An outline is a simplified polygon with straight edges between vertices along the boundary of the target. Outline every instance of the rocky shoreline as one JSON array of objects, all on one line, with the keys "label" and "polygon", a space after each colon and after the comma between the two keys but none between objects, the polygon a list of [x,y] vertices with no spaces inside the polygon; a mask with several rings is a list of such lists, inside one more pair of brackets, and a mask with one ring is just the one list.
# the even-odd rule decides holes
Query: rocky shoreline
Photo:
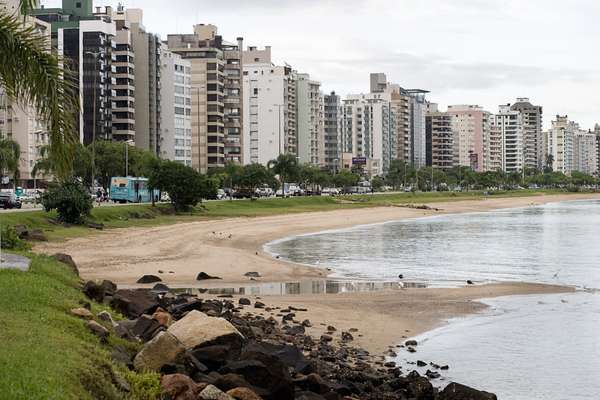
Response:
[{"label": "rocky shoreline", "polygon": [[[159,283],[152,289],[120,290],[111,282],[87,281],[82,290],[92,300],[109,305],[128,319],[115,322],[108,311],[93,315],[88,304],[70,312],[87,320],[88,327],[105,343],[110,334],[140,343],[142,349],[136,354],[118,345],[112,349],[113,359],[136,371],[154,371],[161,374],[161,385],[164,399],[271,400],[415,399],[422,400],[496,400],[495,395],[452,382],[441,391],[433,384],[447,367],[430,363],[430,369],[423,375],[387,360],[384,355],[374,355],[351,344],[358,330],[338,331],[334,326],[326,326],[326,333],[317,338],[308,335],[305,330],[315,322],[302,318],[303,309],[298,307],[276,308],[261,302],[267,300],[223,296],[214,298],[176,292]],[[416,342],[406,342],[403,351],[415,351]],[[390,348],[388,356],[399,350]]]}]

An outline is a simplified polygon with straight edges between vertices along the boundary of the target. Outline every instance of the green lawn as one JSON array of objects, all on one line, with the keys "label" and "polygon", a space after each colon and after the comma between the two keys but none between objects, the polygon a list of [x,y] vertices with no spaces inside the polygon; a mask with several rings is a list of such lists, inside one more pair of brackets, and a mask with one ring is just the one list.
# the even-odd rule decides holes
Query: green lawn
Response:
[{"label": "green lawn", "polygon": [[[107,229],[139,226],[151,226],[196,220],[235,217],[254,217],[293,213],[335,210],[406,204],[415,204],[484,198],[483,192],[473,191],[457,193],[442,192],[434,193],[401,193],[328,197],[299,197],[284,199],[272,199],[224,201],[215,201],[207,202],[186,213],[172,214],[170,205],[161,205],[154,207],[147,205],[134,205],[110,207],[100,207],[93,210],[91,220],[103,223]],[[52,223],[51,218],[56,216],[42,211],[0,213],[0,222],[1,226],[23,224],[31,228],[43,229],[51,240],[56,240],[90,234],[97,231],[86,227],[67,227]],[[566,193],[558,190],[521,190],[494,193],[491,197],[517,197],[547,194]]]},{"label": "green lawn", "polygon": [[[117,344],[130,347],[137,346],[112,336],[109,345],[101,345],[98,339],[89,332],[84,321],[69,314],[69,309],[80,306],[78,302],[85,299],[79,288],[78,278],[62,264],[48,257],[29,254],[33,259],[31,271],[26,273],[6,270],[0,272],[0,398],[5,399],[135,399],[143,397],[120,393],[112,383],[112,374],[116,371],[131,380],[135,387],[145,376],[126,372],[124,368],[113,364],[110,357],[110,346]],[[96,313],[106,308],[93,303],[92,312]]]}]

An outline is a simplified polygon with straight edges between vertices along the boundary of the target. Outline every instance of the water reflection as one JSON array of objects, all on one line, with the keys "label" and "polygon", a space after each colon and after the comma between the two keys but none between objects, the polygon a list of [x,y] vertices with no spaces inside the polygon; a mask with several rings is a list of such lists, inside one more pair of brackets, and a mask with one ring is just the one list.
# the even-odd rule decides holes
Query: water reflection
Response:
[{"label": "water reflection", "polygon": [[407,282],[402,284],[398,282],[374,281],[356,281],[334,280],[308,280],[306,281],[256,283],[245,285],[239,285],[227,287],[213,288],[197,288],[179,289],[174,291],[179,293],[224,295],[222,294],[239,295],[294,295],[317,294],[334,294],[352,292],[359,292],[385,290],[397,290],[403,287],[425,288],[426,284],[414,282],[412,283]]}]

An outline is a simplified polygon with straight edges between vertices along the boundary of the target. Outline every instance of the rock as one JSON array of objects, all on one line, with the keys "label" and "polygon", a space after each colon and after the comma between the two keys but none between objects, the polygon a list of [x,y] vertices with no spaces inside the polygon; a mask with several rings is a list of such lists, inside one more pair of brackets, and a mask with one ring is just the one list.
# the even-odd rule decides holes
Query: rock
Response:
[{"label": "rock", "polygon": [[104,290],[105,297],[106,296],[114,296],[114,295],[117,290],[117,285],[111,281],[107,280],[103,280],[101,284],[101,286]]},{"label": "rock", "polygon": [[181,374],[174,374],[170,375],[164,375],[161,379],[162,394],[173,400],[196,400],[199,394],[206,386],[206,384],[197,384],[188,376]]},{"label": "rock", "polygon": [[87,222],[86,225],[89,228],[99,230],[103,230],[104,228],[104,224],[100,223],[91,222]]},{"label": "rock", "polygon": [[497,400],[497,396],[494,394],[474,389],[467,386],[452,382],[439,394],[438,399],[441,400]]},{"label": "rock", "polygon": [[304,320],[303,320],[301,324],[303,325],[301,326],[308,327],[312,327],[312,322],[311,324],[310,320],[306,319]]},{"label": "rock", "polygon": [[256,308],[263,309],[265,308],[265,304],[259,301],[256,301],[254,307]]},{"label": "rock", "polygon": [[389,368],[394,368],[396,367],[396,363],[392,361],[388,361],[388,362],[383,363],[384,367]]},{"label": "rock", "polygon": [[28,228],[27,226],[22,224],[19,224],[14,226],[15,231],[21,240],[22,239],[26,239],[28,232]]},{"label": "rock", "polygon": [[90,280],[85,283],[83,288],[83,292],[89,299],[94,300],[101,303],[104,299],[105,295],[105,289],[99,284],[95,282]]},{"label": "rock", "polygon": [[154,337],[158,330],[162,329],[163,327],[159,322],[152,317],[147,315],[143,315],[136,319],[134,325],[130,329],[131,333],[145,342],[150,341]]},{"label": "rock", "polygon": [[110,303],[111,306],[117,311],[129,318],[136,318],[143,314],[153,314],[158,307],[159,306],[157,300],[156,295],[146,290],[117,290],[114,295]]},{"label": "rock", "polygon": [[209,342],[230,343],[240,344],[245,339],[238,330],[230,323],[222,318],[218,318],[210,317],[203,313],[195,310],[189,312],[186,316],[169,327],[168,332],[180,341],[186,349],[192,349],[196,347]]},{"label": "rock", "polygon": [[440,369],[443,370],[448,370],[449,368],[449,366],[447,365],[443,365],[445,366],[441,366]]},{"label": "rock", "polygon": [[35,241],[48,241],[48,239],[43,230],[39,229],[32,229],[34,230],[29,230],[25,238],[26,240]]},{"label": "rock", "polygon": [[330,332],[335,332],[337,329],[333,326],[329,325],[328,327],[327,325],[327,331]]},{"label": "rock", "polygon": [[262,400],[262,398],[253,391],[251,389],[244,387],[239,387],[230,390],[226,392],[229,396],[233,397],[236,400]]},{"label": "rock", "polygon": [[170,288],[166,285],[161,283],[157,283],[157,284],[153,286],[151,290],[155,292],[161,293],[165,293],[170,291]]},{"label": "rock", "polygon": [[136,370],[141,371],[145,370],[154,371],[159,371],[163,365],[171,363],[178,359],[185,351],[184,345],[174,336],[167,332],[163,331],[158,333],[152,340],[148,342],[136,356],[134,359],[134,366]]},{"label": "rock", "polygon": [[322,334],[320,338],[321,342],[331,342],[333,340],[332,336],[326,334]]},{"label": "rock", "polygon": [[294,384],[298,387],[304,390],[320,394],[324,394],[330,391],[329,384],[319,375],[315,373],[312,373],[295,380],[294,379]]},{"label": "rock", "polygon": [[428,370],[427,370],[425,374],[429,379],[436,379],[441,377],[440,373],[434,371]]},{"label": "rock", "polygon": [[296,325],[290,327],[286,330],[287,334],[295,336],[297,335],[301,335],[305,333],[305,327],[302,325]]},{"label": "rock", "polygon": [[308,374],[314,372],[316,369],[312,362],[308,360],[297,346],[285,344],[277,344],[264,341],[266,342],[255,342],[248,345],[243,349],[242,358],[251,359],[254,354],[264,354],[275,358],[292,370],[297,373]]},{"label": "rock", "polygon": [[238,302],[241,305],[251,305],[251,301],[249,299],[245,298],[240,298]]},{"label": "rock", "polygon": [[201,272],[197,275],[196,280],[200,281],[203,280],[207,280],[222,279],[222,278],[211,276],[204,272]]},{"label": "rock", "polygon": [[262,276],[257,272],[248,272],[244,274],[244,276],[254,278],[258,278]]},{"label": "rock", "polygon": [[342,332],[341,336],[342,340],[347,342],[348,341],[353,341],[354,339],[353,335],[348,332]]},{"label": "rock", "polygon": [[426,366],[427,365],[424,361],[420,360],[419,360],[416,362],[417,366],[422,367]]},{"label": "rock", "polygon": [[232,373],[242,375],[251,385],[265,390],[264,399],[269,400],[290,400],[294,399],[294,392],[293,385],[286,366],[274,357],[262,354],[251,354],[252,359],[243,359],[239,361],[234,361],[229,363],[218,372],[223,373]]},{"label": "rock", "polygon": [[417,350],[413,347],[408,347],[407,350],[409,353],[415,353],[416,351]]},{"label": "rock", "polygon": [[418,344],[419,343],[415,340],[409,340],[405,342],[405,346],[417,346]]},{"label": "rock", "polygon": [[87,327],[97,336],[104,342],[107,340],[110,333],[107,329],[98,323],[92,320],[91,320],[87,322]]},{"label": "rock", "polygon": [[154,275],[143,275],[139,280],[138,278],[137,283],[142,284],[146,284],[158,282],[160,282],[163,280],[159,277]]},{"label": "rock", "polygon": [[158,308],[156,312],[152,315],[152,318],[157,321],[160,325],[166,328],[168,328],[173,322],[173,317],[167,312],[161,308]]},{"label": "rock", "polygon": [[205,389],[200,392],[198,399],[207,400],[234,400],[234,398],[218,389],[218,388],[212,385],[208,385]]},{"label": "rock", "polygon": [[69,266],[73,273],[74,272],[78,277],[79,275],[79,271],[77,266],[73,259],[70,255],[62,253],[57,253],[52,256],[52,257],[58,261]]},{"label": "rock", "polygon": [[88,320],[92,320],[94,316],[93,315],[88,309],[84,308],[75,308],[70,310],[70,313],[76,317]]},{"label": "rock", "polygon": [[97,314],[98,319],[99,319],[108,323],[112,326],[114,327],[116,324],[113,319],[111,315],[108,311],[103,311]]},{"label": "rock", "polygon": [[191,354],[199,361],[212,369],[218,369],[225,365],[226,363],[234,358],[239,357],[240,352],[239,349],[232,349],[231,346],[223,345],[210,345],[194,349]]}]

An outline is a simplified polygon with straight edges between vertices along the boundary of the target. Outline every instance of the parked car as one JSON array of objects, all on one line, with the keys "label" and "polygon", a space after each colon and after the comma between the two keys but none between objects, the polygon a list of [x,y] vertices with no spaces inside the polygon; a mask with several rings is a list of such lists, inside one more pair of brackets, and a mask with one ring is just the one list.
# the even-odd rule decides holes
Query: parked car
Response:
[{"label": "parked car", "polygon": [[15,208],[20,209],[22,206],[21,200],[12,192],[0,192],[0,206],[4,208],[5,209],[11,209]]},{"label": "parked car", "polygon": [[269,187],[261,187],[263,188],[258,188],[255,190],[255,194],[259,197],[270,197],[274,194],[273,190]]}]

